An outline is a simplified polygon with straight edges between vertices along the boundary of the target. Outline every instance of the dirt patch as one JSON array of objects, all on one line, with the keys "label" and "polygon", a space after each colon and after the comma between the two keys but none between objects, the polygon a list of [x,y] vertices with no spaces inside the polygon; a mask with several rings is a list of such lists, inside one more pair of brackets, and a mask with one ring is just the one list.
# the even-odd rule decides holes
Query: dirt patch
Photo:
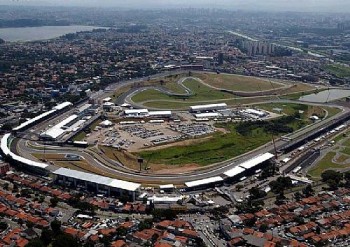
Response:
[{"label": "dirt patch", "polygon": [[190,164],[183,166],[179,167],[165,168],[161,168],[158,170],[154,171],[154,174],[179,174],[186,173],[197,170],[200,166],[195,164]]}]

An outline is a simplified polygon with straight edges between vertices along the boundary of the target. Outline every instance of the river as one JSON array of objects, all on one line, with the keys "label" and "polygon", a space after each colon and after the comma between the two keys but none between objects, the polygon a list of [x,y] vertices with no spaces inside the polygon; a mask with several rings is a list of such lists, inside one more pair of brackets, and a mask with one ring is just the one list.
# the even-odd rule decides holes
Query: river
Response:
[{"label": "river", "polygon": [[20,42],[30,41],[34,41],[51,39],[56,38],[69,33],[74,33],[82,31],[90,31],[100,27],[86,26],[73,25],[71,26],[48,26],[34,27],[12,28],[0,28],[0,38],[6,41],[11,42],[15,42],[22,41]]},{"label": "river", "polygon": [[335,100],[342,99],[340,98],[350,97],[350,90],[336,89],[329,89],[331,90],[327,90],[313,94],[306,95],[299,98],[300,101],[311,102],[320,103],[324,103],[329,102]]}]

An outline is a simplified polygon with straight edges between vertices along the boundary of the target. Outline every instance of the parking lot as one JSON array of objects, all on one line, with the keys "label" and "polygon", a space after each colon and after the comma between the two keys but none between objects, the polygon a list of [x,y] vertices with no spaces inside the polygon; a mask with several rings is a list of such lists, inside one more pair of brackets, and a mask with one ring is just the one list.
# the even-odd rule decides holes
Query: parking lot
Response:
[{"label": "parking lot", "polygon": [[129,151],[138,151],[138,150],[157,145],[165,144],[190,138],[207,135],[215,132],[215,128],[211,125],[207,123],[177,122],[152,123],[146,122],[135,122],[126,124],[119,123],[107,128],[97,127],[93,132],[88,135],[86,139],[89,143],[110,146],[117,148],[127,149]]},{"label": "parking lot", "polygon": [[211,134],[211,133],[215,132],[215,128],[211,125],[206,123],[190,123],[188,124],[172,124],[169,126],[172,130],[183,134],[189,137],[194,137]]}]

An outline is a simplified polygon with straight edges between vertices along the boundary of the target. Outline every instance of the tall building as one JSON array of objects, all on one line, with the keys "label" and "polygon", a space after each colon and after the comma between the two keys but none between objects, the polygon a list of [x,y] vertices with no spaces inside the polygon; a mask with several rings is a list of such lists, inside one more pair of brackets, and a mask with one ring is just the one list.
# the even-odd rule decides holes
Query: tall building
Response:
[{"label": "tall building", "polygon": [[271,43],[264,41],[243,41],[242,43],[242,47],[247,51],[247,55],[249,56],[262,55],[270,55],[274,53],[275,49],[275,45],[272,43]]},{"label": "tall building", "polygon": [[224,55],[221,51],[218,55],[218,65],[223,65],[224,59]]}]

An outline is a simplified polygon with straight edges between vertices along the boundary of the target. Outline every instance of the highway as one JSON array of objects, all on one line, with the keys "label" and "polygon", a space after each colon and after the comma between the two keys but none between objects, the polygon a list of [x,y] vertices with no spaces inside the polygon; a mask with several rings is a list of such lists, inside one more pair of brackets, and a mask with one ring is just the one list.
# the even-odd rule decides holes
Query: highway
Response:
[{"label": "highway", "polygon": [[[74,147],[63,147],[45,146],[45,153],[50,154],[72,154],[79,155],[91,165],[100,170],[102,175],[114,177],[125,180],[145,184],[163,184],[172,183],[177,185],[181,185],[187,182],[221,175],[228,170],[229,170],[245,161],[250,159],[260,154],[268,152],[274,153],[274,146],[272,141],[257,149],[230,160],[211,165],[198,170],[186,173],[170,174],[153,174],[146,171],[138,171],[132,170],[117,162],[108,158],[100,151],[96,148],[83,149]],[[65,113],[45,121],[31,128],[32,133],[29,131],[24,138],[19,139],[12,145],[11,149],[20,155],[30,159],[34,158],[29,154],[34,153],[43,152],[43,145],[35,143],[35,141],[29,141],[33,135],[37,136],[49,125],[53,125],[65,118],[73,113],[78,106]],[[293,140],[304,137],[309,133],[325,126],[341,116],[349,113],[349,109],[344,107],[338,106],[343,111],[336,115],[300,130],[290,135]],[[135,83],[137,80],[132,80],[109,87],[107,91],[113,91],[123,86]],[[287,142],[278,138],[275,142],[277,149],[284,146]],[[99,93],[99,98],[107,97],[111,92]],[[276,102],[295,103],[297,101],[284,100],[279,100]],[[316,104],[314,105],[335,106],[330,104]],[[52,165],[53,170],[59,167]]]}]

